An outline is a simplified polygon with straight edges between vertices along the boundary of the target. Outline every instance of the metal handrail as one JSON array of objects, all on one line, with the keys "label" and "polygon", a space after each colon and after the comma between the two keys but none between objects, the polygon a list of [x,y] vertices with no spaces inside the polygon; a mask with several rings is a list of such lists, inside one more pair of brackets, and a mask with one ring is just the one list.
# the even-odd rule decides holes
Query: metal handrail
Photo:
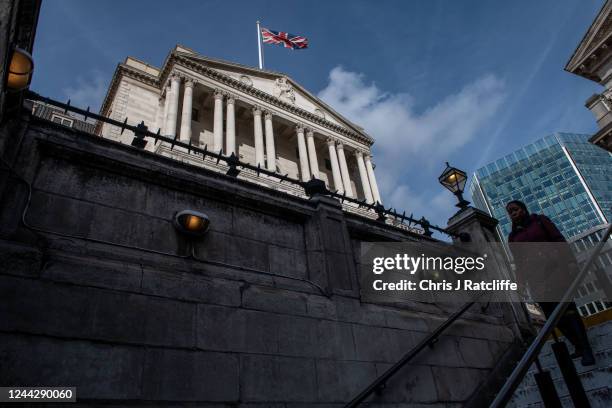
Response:
[{"label": "metal handrail", "polygon": [[570,286],[553,312],[547,320],[545,324],[538,334],[497,395],[490,408],[502,408],[509,402],[512,397],[514,392],[522,380],[531,365],[537,358],[541,349],[565,312],[574,293],[596,258],[599,255],[612,231],[612,224],[610,224],[599,243]]},{"label": "metal handrail", "polygon": [[[471,301],[466,303],[443,323],[438,327],[429,335],[419,343],[365,389],[350,402],[344,408],[355,408],[373,393],[385,388],[387,381],[394,375],[404,366],[420,353],[425,347],[433,345],[441,334],[473,305],[477,302]],[[477,297],[477,299],[484,295],[484,293]]]},{"label": "metal handrail", "polygon": [[[262,174],[277,179],[281,182],[287,182],[302,187],[310,197],[315,194],[325,195],[338,199],[342,202],[346,201],[374,211],[378,214],[379,220],[383,220],[386,215],[393,216],[403,222],[408,221],[408,227],[412,224],[420,225],[424,231],[424,235],[430,237],[434,230],[455,238],[462,238],[461,234],[454,233],[431,223],[426,218],[416,219],[404,212],[400,214],[392,208],[386,208],[379,202],[372,204],[327,189],[322,181],[314,179],[307,182],[274,172],[262,167],[240,161],[235,155],[224,155],[222,149],[218,152],[209,151],[206,147],[203,149],[188,143],[177,140],[178,135],[172,138],[160,134],[161,128],[155,133],[151,132],[143,122],[136,126],[128,124],[128,117],[122,122],[91,112],[89,106],[86,110],[71,106],[70,101],[63,103],[41,95],[29,90],[25,92],[25,98],[35,101],[39,101],[62,109],[65,113],[69,111],[83,116],[85,121],[90,118],[119,127],[122,134],[126,129],[133,132],[135,136],[132,145],[142,149],[146,143],[143,138],[150,137],[156,142],[161,141],[171,144],[171,149],[177,146],[183,148],[190,152],[202,155],[202,160],[209,156],[218,162],[223,161],[229,166],[228,176],[235,178],[238,173],[237,168],[253,170],[257,175]],[[316,185],[316,181],[323,184]]]}]

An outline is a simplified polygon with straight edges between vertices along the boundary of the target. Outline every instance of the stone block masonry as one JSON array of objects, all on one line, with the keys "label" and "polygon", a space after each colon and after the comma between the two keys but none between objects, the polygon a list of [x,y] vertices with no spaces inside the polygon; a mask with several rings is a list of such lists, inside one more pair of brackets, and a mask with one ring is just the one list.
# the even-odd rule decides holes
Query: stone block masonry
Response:
[{"label": "stone block masonry", "polygon": [[[4,172],[0,174],[0,380],[2,386],[76,386],[79,405],[159,405],[313,407],[339,406],[347,402],[444,320],[449,313],[432,304],[405,303],[393,307],[361,302],[356,265],[361,241],[404,240],[422,238],[342,211],[338,202],[325,198],[302,199],[237,180],[118,143],[26,116],[20,119],[21,132],[0,131],[0,139],[20,147],[6,160],[33,188],[29,204],[26,185]],[[446,333],[432,350],[428,349],[389,383],[386,392],[371,401],[382,406],[406,405],[435,407],[460,406],[477,388],[515,337],[502,316],[473,311]],[[193,244],[174,230],[171,221],[176,210],[193,209],[210,215],[211,227],[207,237]],[[27,204],[25,219],[30,228],[21,224],[21,214]]]}]

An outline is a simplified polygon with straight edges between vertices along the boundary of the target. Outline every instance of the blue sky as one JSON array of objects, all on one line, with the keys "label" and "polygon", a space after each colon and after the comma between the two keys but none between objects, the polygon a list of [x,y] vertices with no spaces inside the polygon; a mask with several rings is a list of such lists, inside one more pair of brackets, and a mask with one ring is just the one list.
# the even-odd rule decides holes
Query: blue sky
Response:
[{"label": "blue sky", "polygon": [[377,141],[372,150],[385,204],[430,218],[434,223],[444,224],[453,211],[454,198],[436,182],[446,160],[469,172],[547,134],[557,131],[593,133],[597,124],[583,102],[601,89],[597,84],[566,72],[562,69],[603,4],[603,0],[479,1],[313,1],[283,5],[275,1],[123,1],[113,0],[94,2],[56,0],[43,2],[34,52],[36,70],[31,89],[44,95],[98,108],[117,63],[131,55],[159,67],[173,45],[180,43],[204,55],[254,66],[258,65],[255,20],[260,19],[264,27],[306,36],[311,43],[308,50],[292,51],[276,46],[265,45],[266,68],[285,73],[367,130]]}]

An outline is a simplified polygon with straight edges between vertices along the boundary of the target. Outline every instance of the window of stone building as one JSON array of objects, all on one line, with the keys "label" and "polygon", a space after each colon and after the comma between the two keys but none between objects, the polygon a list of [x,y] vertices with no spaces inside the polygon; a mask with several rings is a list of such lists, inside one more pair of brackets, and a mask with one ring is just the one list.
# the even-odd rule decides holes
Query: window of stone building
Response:
[{"label": "window of stone building", "polygon": [[192,111],[192,121],[199,122],[199,110],[195,108],[193,108]]},{"label": "window of stone building", "polygon": [[328,159],[324,159],[325,167],[328,171],[331,171],[331,161]]},{"label": "window of stone building", "polygon": [[586,306],[581,306],[578,308],[581,315],[582,316],[587,316],[589,314],[587,309]]},{"label": "window of stone building", "polygon": [[588,307],[589,314],[593,314],[597,312],[596,311],[592,303],[588,303],[587,305],[586,303],[587,309]]},{"label": "window of stone building", "polygon": [[593,282],[588,282],[587,281],[586,286],[589,291],[590,292],[594,292],[596,290],[593,284],[591,283]]},{"label": "window of stone building", "polygon": [[54,114],[53,114],[51,118],[51,121],[68,127],[72,127],[73,123],[73,120]]}]

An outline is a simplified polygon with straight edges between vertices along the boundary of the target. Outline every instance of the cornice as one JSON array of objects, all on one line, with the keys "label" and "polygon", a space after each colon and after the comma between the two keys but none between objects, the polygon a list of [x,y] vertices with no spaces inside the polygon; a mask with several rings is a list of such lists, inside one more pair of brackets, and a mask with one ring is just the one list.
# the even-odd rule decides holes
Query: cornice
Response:
[{"label": "cornice", "polygon": [[374,143],[374,139],[336,124],[307,111],[286,102],[276,97],[231,77],[216,70],[194,61],[187,56],[179,55],[172,53],[165,64],[158,77],[143,72],[125,64],[118,64],[102,106],[100,110],[100,115],[106,115],[117,91],[121,76],[132,78],[161,90],[172,73],[176,65],[182,66],[204,76],[270,104],[332,131],[336,132],[365,145],[370,146]]},{"label": "cornice", "polygon": [[594,65],[603,58],[607,48],[611,47],[612,25],[612,2],[608,0],[602,7],[591,25],[585,34],[564,68],[565,70],[598,82],[602,80],[593,73]]},{"label": "cornice", "polygon": [[169,60],[162,73],[161,77],[162,81],[169,74],[173,62],[192,70],[202,75],[231,87],[284,110],[292,113],[304,119],[341,134],[366,145],[370,146],[375,142],[371,138],[361,135],[346,128],[335,124],[303,109],[297,107],[252,86],[246,84],[225,74],[196,62],[186,56],[178,55],[173,55]]}]

